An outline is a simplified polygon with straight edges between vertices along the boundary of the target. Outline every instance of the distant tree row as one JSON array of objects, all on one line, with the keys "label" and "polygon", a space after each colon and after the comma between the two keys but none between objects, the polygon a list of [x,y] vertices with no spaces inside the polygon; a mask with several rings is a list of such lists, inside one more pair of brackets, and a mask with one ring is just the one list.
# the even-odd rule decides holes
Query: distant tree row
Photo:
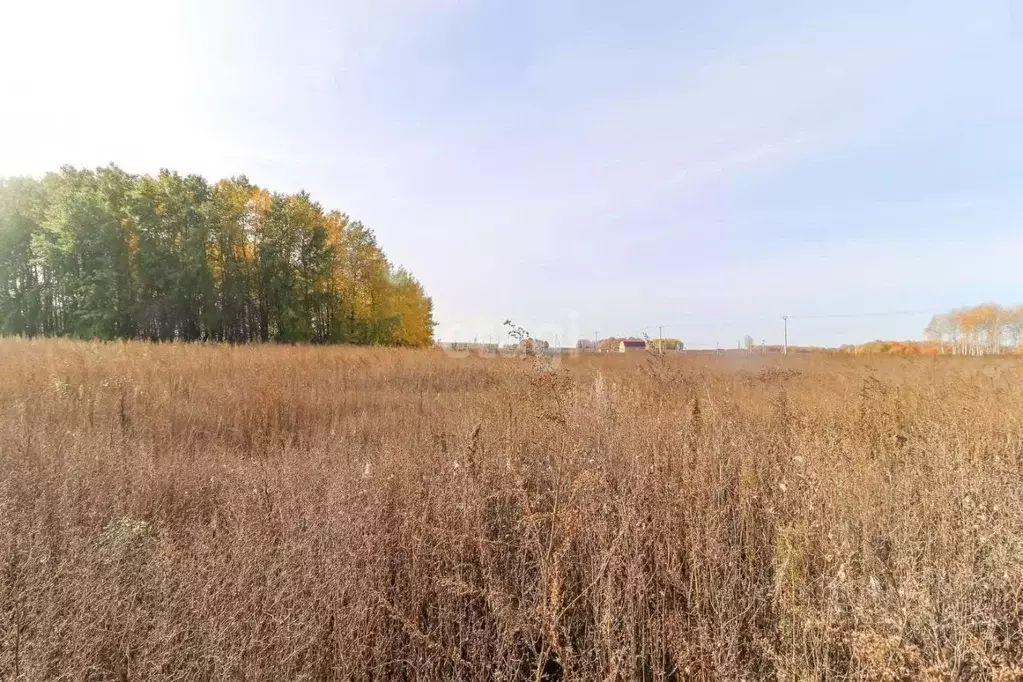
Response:
[{"label": "distant tree row", "polygon": [[956,309],[946,313],[933,316],[925,331],[927,339],[938,343],[941,352],[978,355],[1019,349],[1023,336],[1023,305],[1004,307],[990,302],[973,307]]},{"label": "distant tree row", "polygon": [[288,195],[266,191],[239,177],[210,184],[200,176],[161,171],[157,176],[131,175],[114,166],[94,170],[66,167],[39,180],[31,178],[0,178],[0,334],[153,339],[382,344],[426,347],[433,339],[432,301],[408,271],[390,265],[371,230],[338,211],[326,212],[305,193]]},{"label": "distant tree row", "polygon": [[941,354],[942,350],[941,345],[934,341],[921,341],[903,340],[899,341],[889,340],[876,340],[860,344],[849,344],[843,345],[838,349],[842,352],[853,354],[865,354],[870,355],[874,354],[907,356],[934,355]]},{"label": "distant tree row", "polygon": [[[655,350],[662,348],[666,351],[680,350],[682,347],[682,342],[678,339],[666,337],[662,339],[656,337],[652,337],[647,340],[648,348]],[[597,343],[597,348],[602,351],[618,351],[620,343],[625,337],[608,337],[599,340]],[[592,349],[594,345],[592,340],[580,339],[577,343],[577,348],[584,349]]]}]

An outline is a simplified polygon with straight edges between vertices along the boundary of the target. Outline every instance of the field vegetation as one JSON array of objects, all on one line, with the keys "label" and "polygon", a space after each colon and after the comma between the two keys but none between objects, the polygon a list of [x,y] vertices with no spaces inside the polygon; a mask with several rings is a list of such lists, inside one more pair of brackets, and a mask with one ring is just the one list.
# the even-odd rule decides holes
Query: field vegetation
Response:
[{"label": "field vegetation", "polygon": [[451,357],[439,351],[308,346],[238,346],[0,339],[0,678],[7,680],[804,680],[1019,679],[1023,673],[1023,373],[1018,360],[1005,357],[899,357],[808,354],[586,355],[566,359]]}]

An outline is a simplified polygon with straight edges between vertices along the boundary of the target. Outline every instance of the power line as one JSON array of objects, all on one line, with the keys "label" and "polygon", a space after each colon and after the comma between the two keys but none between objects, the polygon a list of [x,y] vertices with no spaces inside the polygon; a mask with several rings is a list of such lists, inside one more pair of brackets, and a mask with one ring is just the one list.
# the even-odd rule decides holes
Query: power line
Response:
[{"label": "power line", "polygon": [[[877,312],[842,313],[790,315],[783,316],[793,320],[834,319],[848,319],[886,317],[933,314],[934,310],[895,310],[897,311]],[[740,320],[703,321],[699,322],[683,322],[649,325],[641,328],[642,331],[678,328],[743,326],[758,322],[763,322],[778,319],[773,316],[756,317],[744,318]]]},{"label": "power line", "polygon": [[[755,316],[739,320],[693,321],[651,325],[640,328],[644,335],[652,335],[655,330],[659,341],[658,347],[663,349],[664,330],[699,330],[699,329],[720,331],[726,328],[743,327],[748,328],[761,326],[777,320],[777,316]],[[912,310],[897,310],[869,312],[835,313],[788,315],[782,315],[783,327],[783,353],[788,351],[788,320],[845,320],[923,315],[934,314],[934,309],[920,309]]]},{"label": "power line", "polygon": [[903,310],[896,311],[869,313],[845,313],[810,315],[793,315],[787,316],[791,319],[836,319],[838,318],[845,319],[904,316],[914,315],[933,314],[934,310]]},{"label": "power line", "polygon": [[645,326],[640,328],[639,331],[648,331],[677,328],[708,327],[714,327],[737,326],[745,325],[751,322],[757,322],[775,318],[761,317],[763,318],[750,318],[740,321],[725,321],[703,322],[689,322],[654,325]]}]

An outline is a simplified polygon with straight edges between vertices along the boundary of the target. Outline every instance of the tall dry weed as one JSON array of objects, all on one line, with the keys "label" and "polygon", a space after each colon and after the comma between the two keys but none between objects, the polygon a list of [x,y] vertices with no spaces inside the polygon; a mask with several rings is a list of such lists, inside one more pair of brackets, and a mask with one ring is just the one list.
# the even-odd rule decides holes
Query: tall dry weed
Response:
[{"label": "tall dry weed", "polygon": [[126,344],[1,340],[0,356],[0,678],[16,680],[349,680],[1018,679],[1023,665],[1023,427],[1023,391],[1018,361],[992,358],[846,358],[834,356],[589,357],[540,366],[535,359],[452,358],[435,352],[336,348]]}]

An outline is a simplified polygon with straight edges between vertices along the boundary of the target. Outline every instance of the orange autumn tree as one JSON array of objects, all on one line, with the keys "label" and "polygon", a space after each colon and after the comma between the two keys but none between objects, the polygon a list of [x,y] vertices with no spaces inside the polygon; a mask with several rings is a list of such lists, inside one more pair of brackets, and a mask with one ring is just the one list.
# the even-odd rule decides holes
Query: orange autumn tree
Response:
[{"label": "orange autumn tree", "polygon": [[924,332],[928,340],[939,343],[942,352],[965,355],[980,355],[1007,352],[1019,352],[1023,334],[1023,305],[1005,307],[992,303],[986,303],[971,307],[955,309],[946,313],[933,316]]}]

